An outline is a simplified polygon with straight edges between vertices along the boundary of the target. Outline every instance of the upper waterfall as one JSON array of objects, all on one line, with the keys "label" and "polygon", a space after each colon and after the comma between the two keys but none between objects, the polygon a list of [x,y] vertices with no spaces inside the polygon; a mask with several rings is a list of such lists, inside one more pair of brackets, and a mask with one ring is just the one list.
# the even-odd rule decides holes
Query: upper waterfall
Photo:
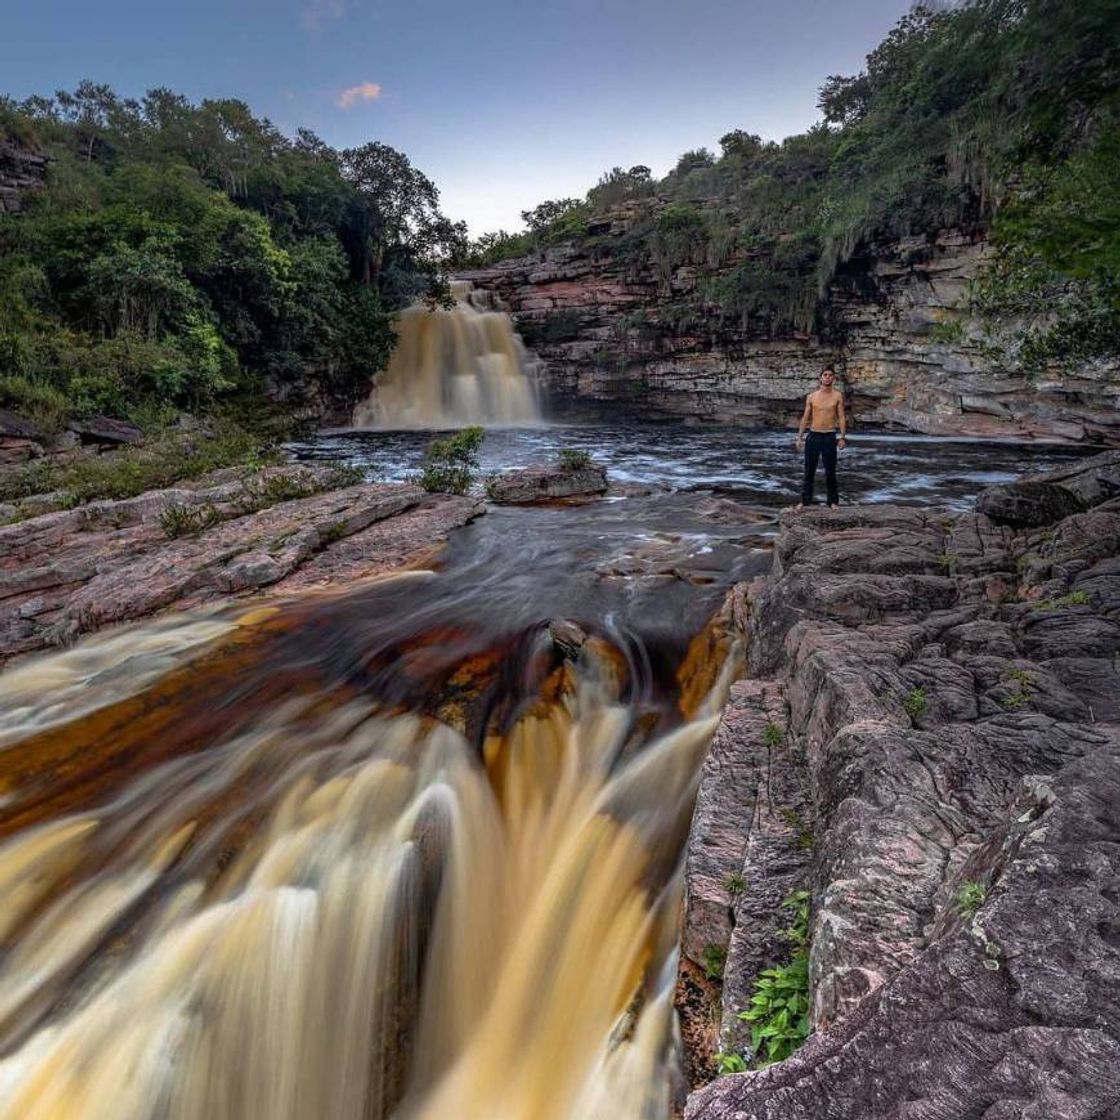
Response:
[{"label": "upper waterfall", "polygon": [[450,286],[455,305],[450,309],[414,305],[402,311],[397,322],[398,341],[387,368],[375,378],[370,397],[355,408],[353,420],[354,427],[399,428],[450,428],[472,425],[528,424],[541,418],[530,361],[508,315],[483,306],[481,297],[467,281],[453,281]]}]

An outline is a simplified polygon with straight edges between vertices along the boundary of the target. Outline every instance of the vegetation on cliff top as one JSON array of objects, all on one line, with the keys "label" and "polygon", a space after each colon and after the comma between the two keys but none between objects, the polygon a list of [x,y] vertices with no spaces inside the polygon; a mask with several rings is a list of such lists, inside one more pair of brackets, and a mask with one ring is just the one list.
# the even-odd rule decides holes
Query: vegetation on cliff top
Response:
[{"label": "vegetation on cliff top", "polygon": [[827,329],[821,297],[837,272],[864,245],[950,228],[992,233],[996,255],[975,295],[975,309],[991,318],[1018,324],[1015,357],[1026,367],[1065,358],[1120,354],[1120,216],[1115,185],[1120,179],[1120,0],[977,0],[968,4],[914,8],[871,53],[860,75],[829,77],[820,92],[821,124],[777,144],[740,129],[724,135],[719,156],[703,149],[686,152],[665,178],[655,182],[646,166],[608,171],[584,198],[548,201],[525,213],[525,234],[490,234],[473,244],[463,263],[479,266],[542,249],[559,241],[576,241],[586,252],[615,259],[634,274],[659,276],[667,296],[673,271],[683,265],[697,265],[701,278],[693,294],[651,326],[655,330],[708,329],[722,322],[755,336]]},{"label": "vegetation on cliff top", "polygon": [[104,413],[156,428],[179,409],[203,410],[237,399],[252,412],[267,394],[289,401],[319,394],[345,400],[363,391],[393,346],[392,312],[418,297],[443,297],[440,266],[465,243],[465,229],[440,214],[436,187],[401,153],[379,142],[337,152],[306,130],[289,140],[238,100],[208,100],[196,105],[165,89],[152,90],[140,101],[120,98],[107,86],[84,82],[74,91],[16,102],[0,97],[0,140],[10,139],[50,157],[46,189],[25,193],[22,213],[0,217],[0,407],[15,407],[50,429],[74,415]]}]

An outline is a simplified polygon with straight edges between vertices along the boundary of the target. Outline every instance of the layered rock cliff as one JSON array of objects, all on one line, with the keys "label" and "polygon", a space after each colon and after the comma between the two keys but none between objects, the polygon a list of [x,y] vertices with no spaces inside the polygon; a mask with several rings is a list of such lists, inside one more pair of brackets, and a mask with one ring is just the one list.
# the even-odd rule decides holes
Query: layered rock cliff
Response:
[{"label": "layered rock cliff", "polygon": [[551,248],[540,254],[461,275],[496,295],[511,312],[528,345],[543,359],[546,383],[559,395],[628,402],[665,413],[767,425],[792,423],[824,364],[836,363],[844,382],[853,424],[946,435],[1039,437],[1108,442],[1120,441],[1120,367],[1101,364],[1032,378],[1005,375],[993,366],[981,331],[962,308],[969,288],[989,249],[983,238],[951,230],[864,249],[841,269],[823,301],[822,334],[762,337],[758,329],[730,327],[713,312],[710,326],[675,325],[675,309],[698,290],[704,271],[694,266],[679,267],[667,275],[648,265],[635,270],[620,254],[602,255],[602,245],[624,236],[633,217],[624,213],[603,221],[590,250],[573,243]]},{"label": "layered rock cliff", "polygon": [[45,179],[48,159],[39,154],[0,136],[0,214],[17,212],[22,208],[24,192],[41,187]]},{"label": "layered rock cliff", "polygon": [[[958,517],[890,506],[784,516],[772,573],[741,589],[734,608],[748,639],[751,678],[736,684],[705,767],[689,846],[680,996],[693,1087],[713,1078],[715,1052],[753,1057],[751,1035],[736,1013],[748,1007],[761,970],[789,956],[787,899],[795,889],[810,895],[808,1013],[813,1036],[793,1057],[762,1070],[721,1078],[689,1099],[688,1120],[862,1120],[936,1117],[940,1120],[1086,1120],[1120,1115],[1120,637],[1120,454],[1113,451],[1052,477],[994,491],[981,512]],[[1053,500],[1057,490],[1068,491],[1067,517]],[[721,984],[710,961],[725,961]]]}]

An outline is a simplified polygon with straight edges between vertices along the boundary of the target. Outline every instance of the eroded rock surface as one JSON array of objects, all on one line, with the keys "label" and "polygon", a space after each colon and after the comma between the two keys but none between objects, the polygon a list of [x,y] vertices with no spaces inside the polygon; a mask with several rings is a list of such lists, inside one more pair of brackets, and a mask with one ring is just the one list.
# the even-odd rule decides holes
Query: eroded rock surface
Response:
[{"label": "eroded rock surface", "polygon": [[[146,493],[127,500],[94,502],[0,527],[0,662],[19,654],[72,641],[82,634],[110,624],[141,618],[166,609],[255,593],[264,588],[288,590],[372,575],[416,562],[430,554],[451,529],[482,513],[482,504],[474,499],[427,495],[417,487],[397,484],[363,485],[310,493],[328,484],[328,469],[269,468],[247,479],[234,470],[223,471],[190,486]],[[177,510],[188,531],[169,536],[168,510]]]},{"label": "eroded rock surface", "polygon": [[[781,900],[798,887],[812,892],[810,976],[813,1037],[793,1058],[760,1072],[729,1076],[690,1098],[688,1118],[1009,1120],[1120,1117],[1120,733],[1120,672],[1120,503],[1074,488],[1080,510],[1050,527],[1017,532],[978,513],[956,517],[887,507],[785,515],[772,573],[741,593],[739,612],[747,633],[753,680],[735,690],[703,778],[689,854],[682,991],[712,944],[727,952],[718,1030],[708,1045],[750,1055],[736,1012],[745,1007],[759,969],[786,960]],[[738,874],[743,889],[736,899],[721,898],[713,878]],[[712,1077],[711,1064],[692,1054],[693,1085]]]},{"label": "eroded rock surface", "polygon": [[508,472],[491,479],[487,484],[487,495],[494,502],[505,504],[527,504],[579,497],[591,497],[606,493],[608,485],[604,468],[592,465],[573,469],[561,467],[539,466]]}]

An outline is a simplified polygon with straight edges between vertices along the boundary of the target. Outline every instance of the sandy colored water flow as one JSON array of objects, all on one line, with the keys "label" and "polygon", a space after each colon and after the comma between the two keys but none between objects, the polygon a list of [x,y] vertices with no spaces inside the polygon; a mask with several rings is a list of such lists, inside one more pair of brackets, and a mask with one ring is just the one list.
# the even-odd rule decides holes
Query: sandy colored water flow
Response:
[{"label": "sandy colored water flow", "polygon": [[[103,803],[19,830],[0,849],[0,1120],[355,1120],[455,1118],[462,1120],[658,1120],[667,1116],[674,960],[681,856],[701,761],[732,673],[732,659],[691,719],[646,742],[611,673],[593,665],[568,676],[557,700],[538,703],[503,735],[488,738],[483,758],[458,732],[430,718],[382,711],[363,698],[296,697],[261,711],[231,738],[184,757],[166,757],[103,794]],[[54,673],[64,683],[83,675],[72,654]],[[183,656],[197,657],[192,630],[182,635]],[[105,643],[100,654],[112,661],[122,647]],[[106,663],[98,676],[119,689]],[[21,745],[8,739],[9,764]],[[54,680],[46,661],[35,672]]]},{"label": "sandy colored water flow", "polygon": [[354,410],[354,427],[394,429],[443,429],[474,425],[515,425],[540,421],[540,411],[529,358],[507,314],[474,306],[470,283],[453,282],[454,308],[409,307],[400,313],[396,325],[398,341],[387,368],[377,376],[371,395]]}]

